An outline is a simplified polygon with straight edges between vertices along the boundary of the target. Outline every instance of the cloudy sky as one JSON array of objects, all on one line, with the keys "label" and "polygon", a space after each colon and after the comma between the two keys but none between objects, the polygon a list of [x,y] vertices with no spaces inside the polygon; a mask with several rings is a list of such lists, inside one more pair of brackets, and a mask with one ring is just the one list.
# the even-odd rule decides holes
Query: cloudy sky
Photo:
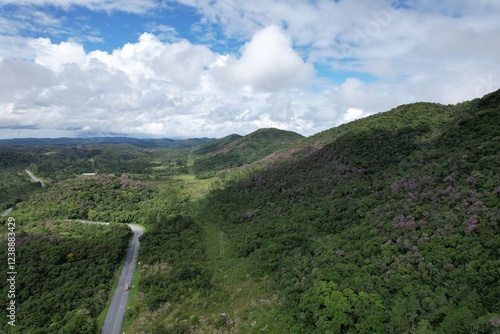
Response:
[{"label": "cloudy sky", "polygon": [[309,135],[349,121],[411,102],[428,101],[449,104],[475,98],[500,88],[500,1],[494,0],[188,0],[0,0],[0,138],[125,135],[139,137],[220,137],[233,133],[246,134],[262,127],[275,127]]}]

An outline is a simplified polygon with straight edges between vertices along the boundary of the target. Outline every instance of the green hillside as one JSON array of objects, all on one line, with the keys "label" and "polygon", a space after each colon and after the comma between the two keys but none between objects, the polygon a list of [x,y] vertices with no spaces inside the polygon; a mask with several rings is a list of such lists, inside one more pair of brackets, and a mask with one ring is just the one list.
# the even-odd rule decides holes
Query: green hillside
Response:
[{"label": "green hillside", "polygon": [[215,141],[210,142],[192,151],[195,157],[193,169],[196,174],[218,171],[225,169],[238,167],[261,159],[275,151],[288,147],[294,142],[303,138],[303,136],[293,132],[270,128],[261,129],[242,137],[238,135],[231,135]]},{"label": "green hillside", "polygon": [[140,203],[158,195],[157,190],[148,183],[131,179],[126,177],[117,177],[109,175],[98,175],[94,176],[82,176],[57,183],[33,194],[26,200],[16,205],[16,215],[22,215],[26,220],[33,221],[47,219],[85,219],[96,221],[129,223],[136,222],[142,215]]},{"label": "green hillside", "polygon": [[[276,129],[262,129],[243,137],[235,134],[191,149],[141,148],[128,143],[75,146],[12,147],[0,149],[2,177],[0,187],[7,192],[0,199],[3,206],[16,204],[9,216],[15,217],[19,274],[19,333],[94,333],[98,326],[98,314],[102,311],[131,232],[121,224],[98,226],[63,222],[66,218],[139,223],[145,227],[132,296],[127,308],[125,333],[138,333],[489,333],[500,332],[500,132],[500,90],[484,97],[456,105],[421,103],[405,105],[307,137]],[[228,177],[218,175],[218,171],[243,165],[265,164],[266,168],[247,168]],[[31,182],[24,171],[25,166],[48,182],[47,188]],[[0,223],[5,227],[1,238],[6,244],[8,217],[2,217]],[[81,176],[88,171],[99,171],[96,176]],[[4,281],[0,286],[5,295],[8,287]],[[1,329],[9,328],[4,318]]]},{"label": "green hillside", "polygon": [[194,148],[192,152],[196,155],[203,155],[207,154],[214,153],[221,151],[228,145],[233,142],[241,138],[242,138],[242,136],[237,134],[232,134],[222,138],[214,140],[210,142]]},{"label": "green hillside", "polygon": [[[219,260],[213,270],[226,270],[224,277],[240,276],[240,285],[248,284],[249,280],[265,289],[272,298],[262,306],[274,318],[248,316],[251,306],[233,309],[232,321],[249,334],[264,329],[273,333],[452,333],[468,332],[490,333],[500,328],[500,236],[499,232],[500,182],[500,90],[483,98],[452,106],[424,103],[407,105],[326,131],[303,141],[317,149],[294,164],[279,164],[244,179],[227,184],[225,188],[211,193],[199,217],[206,230],[219,230],[225,235],[225,260]],[[223,264],[232,261],[240,263],[235,269]],[[228,278],[221,278],[223,284],[236,284]]]},{"label": "green hillside", "polygon": [[[166,148],[162,147],[150,148],[139,148],[140,142],[111,144],[105,143],[71,146],[69,141],[66,145],[54,146],[16,146],[8,147],[0,145],[0,210],[4,210],[15,205],[35,191],[41,190],[40,185],[32,182],[24,169],[28,169],[49,185],[63,180],[72,179],[85,173],[89,173],[127,175],[138,177],[144,180],[155,180],[186,173],[189,148]],[[186,143],[193,145],[197,142],[207,142],[203,139],[189,139],[175,142],[179,144]]]}]

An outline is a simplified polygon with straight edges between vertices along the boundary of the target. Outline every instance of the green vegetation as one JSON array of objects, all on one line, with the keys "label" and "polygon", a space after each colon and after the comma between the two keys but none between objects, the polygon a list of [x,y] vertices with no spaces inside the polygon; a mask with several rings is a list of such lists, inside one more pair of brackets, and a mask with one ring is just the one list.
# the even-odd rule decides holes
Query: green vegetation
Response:
[{"label": "green vegetation", "polygon": [[33,162],[37,160],[40,153],[40,149],[36,149],[32,151],[26,148],[21,148],[17,149],[6,147],[0,147],[0,211],[4,211],[8,208],[13,206],[18,203],[27,195],[39,188],[41,188],[41,185],[33,182],[31,180],[24,170],[26,168]]},{"label": "green vegetation", "polygon": [[[96,333],[96,317],[104,306],[111,287],[110,282],[126,251],[132,233],[126,225],[105,226],[49,220],[16,228],[17,239],[16,246],[17,255],[16,260],[16,327],[8,326],[6,316],[0,318],[0,328],[9,333]],[[8,299],[3,297],[0,301],[0,307],[6,311]],[[9,288],[5,283],[1,285],[2,296],[6,296]],[[1,258],[3,263],[7,263],[6,253],[2,252]],[[1,240],[1,248],[6,249],[6,240]]]},{"label": "green vegetation", "polygon": [[[169,218],[165,215],[159,216],[155,225],[147,231],[141,239],[140,265],[141,277],[139,291],[141,298],[137,296],[136,312],[140,314],[132,326],[131,331],[149,331],[154,329],[167,328],[161,318],[168,316],[168,309],[178,303],[194,306],[210,293],[213,288],[211,281],[212,274],[206,264],[206,258],[204,252],[203,233],[201,227],[188,217],[178,215]],[[154,313],[157,322],[145,321]],[[182,328],[183,323],[175,324],[174,328]]]},{"label": "green vegetation", "polygon": [[236,134],[232,134],[225,137],[211,141],[193,149],[193,153],[199,156],[201,155],[205,155],[211,153],[217,152],[222,150],[230,144],[235,141],[243,137],[243,136]]},{"label": "green vegetation", "polygon": [[58,181],[87,173],[110,174],[140,174],[146,177],[150,177],[166,175],[174,175],[186,171],[181,168],[185,163],[188,149],[173,149],[139,148],[131,144],[104,144],[97,146],[43,147],[44,152],[30,166],[30,170],[40,176],[49,178]]},{"label": "green vegetation", "polygon": [[304,141],[318,149],[294,163],[281,163],[212,192],[202,215],[208,225],[220,226],[235,257],[252,264],[251,273],[257,283],[264,277],[272,278],[266,284],[279,293],[280,298],[275,307],[282,322],[276,328],[288,328],[287,332],[306,333],[410,333],[491,332],[500,326],[500,293],[496,282],[500,281],[498,208],[500,204],[500,132],[500,91],[482,99],[453,106],[420,103],[406,106],[329,130]]},{"label": "green vegetation", "polygon": [[[84,140],[77,146],[0,146],[0,211],[14,206],[29,195],[41,189],[40,185],[31,181],[24,170],[28,169],[41,178],[48,184],[80,176],[84,173],[94,173],[108,175],[123,175],[137,179],[155,182],[174,176],[187,173],[187,166],[188,154],[192,145],[208,142],[208,139],[191,139],[182,141],[173,141],[179,148],[168,148],[148,147],[154,144],[160,147],[167,144],[153,142],[148,145],[141,143],[92,144]],[[62,139],[64,143],[79,142],[76,140]],[[31,140],[27,140],[26,143],[36,144]],[[24,142],[23,140],[14,140],[14,144],[18,141]],[[4,140],[0,143],[9,142]]]},{"label": "green vegetation", "polygon": [[94,221],[130,223],[138,220],[142,215],[140,211],[140,202],[152,198],[156,191],[150,184],[124,177],[116,177],[109,175],[98,175],[94,176],[83,176],[63,181],[33,195],[26,201],[19,204],[16,209],[18,215],[22,215],[23,220],[41,220],[46,218],[77,219],[86,219]]},{"label": "green vegetation", "polygon": [[[22,222],[19,248],[23,258],[23,282],[19,289],[27,309],[20,309],[23,320],[28,307],[34,309],[18,332],[61,333],[75,331],[77,326],[96,331],[96,317],[103,309],[116,268],[122,258],[130,232],[119,223],[107,227],[46,221],[57,218],[142,223],[146,228],[141,243],[138,285],[133,289],[134,300],[127,316],[127,333],[475,333],[492,333],[500,330],[500,228],[500,91],[459,105],[419,103],[404,106],[319,133],[309,138],[274,129],[263,129],[246,136],[232,135],[189,150],[143,146],[130,143],[80,146],[2,149],[7,177],[0,179],[10,194],[1,198],[5,205],[16,204],[15,215]],[[35,185],[22,172],[28,163],[35,174],[52,181],[45,190]],[[47,312],[38,298],[57,298],[62,301],[52,314]],[[101,287],[81,294],[74,287],[97,286]],[[98,170],[99,175],[86,178],[80,174]],[[84,265],[89,274],[78,271],[76,263]],[[94,270],[102,270],[94,280]],[[228,174],[218,172],[232,168]]]},{"label": "green vegetation", "polygon": [[23,169],[12,168],[4,168],[0,174],[0,211],[3,211],[11,207],[22,201],[23,198],[32,193],[41,189],[41,185],[32,181]]},{"label": "green vegetation", "polygon": [[135,147],[146,148],[169,148],[173,149],[184,148],[189,148],[200,145],[213,139],[207,138],[194,138],[181,140],[167,139],[169,138],[159,139],[143,139],[124,137],[93,137],[89,138],[35,138],[1,139],[0,142],[0,146],[19,147],[25,146],[30,148],[44,146],[57,146],[61,147],[66,146],[84,146],[110,144],[128,144]]},{"label": "green vegetation", "polygon": [[195,157],[194,163],[192,169],[199,177],[213,176],[215,172],[225,169],[239,167],[243,165],[249,164],[263,158],[275,151],[288,147],[294,142],[304,137],[293,132],[275,129],[260,129],[250,134],[242,137],[237,135],[231,135],[218,140],[213,141],[192,150]]}]

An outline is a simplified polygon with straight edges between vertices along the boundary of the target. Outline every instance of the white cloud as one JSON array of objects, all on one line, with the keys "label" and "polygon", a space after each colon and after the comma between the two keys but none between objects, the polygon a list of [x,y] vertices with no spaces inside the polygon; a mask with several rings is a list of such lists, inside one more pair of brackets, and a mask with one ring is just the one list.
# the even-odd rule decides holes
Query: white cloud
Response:
[{"label": "white cloud", "polygon": [[131,79],[165,80],[184,88],[195,88],[200,82],[200,77],[203,71],[216,60],[216,56],[211,50],[204,46],[198,45],[194,45],[184,40],[172,43],[165,43],[161,41],[154,35],[145,33],[140,36],[138,43],[129,43],[125,45],[120,49],[116,49],[110,54],[106,52],[96,51],[89,53],[88,57],[89,61],[94,60],[104,64],[110,69],[126,73]]},{"label": "white cloud", "polygon": [[349,108],[345,114],[344,113],[343,120],[345,122],[350,122],[360,118],[363,117],[364,112],[362,111],[364,110],[353,108]]},{"label": "white cloud", "polygon": [[104,1],[100,0],[0,0],[0,5],[4,5],[31,6],[39,6],[48,5],[62,8],[68,11],[71,7],[76,6],[85,7],[91,10],[111,12],[114,11],[120,11],[141,14],[145,13],[154,8],[158,7],[158,3],[153,0],[108,0]]},{"label": "white cloud", "polygon": [[[129,43],[111,53],[100,51],[85,53],[81,45],[72,41],[53,44],[47,39],[34,39],[25,44],[34,58],[34,62],[5,60],[0,61],[0,74],[6,87],[0,91],[0,116],[3,126],[22,128],[31,134],[33,127],[40,129],[40,133],[46,133],[45,129],[61,130],[74,128],[77,133],[117,133],[160,136],[224,135],[232,129],[245,132],[260,125],[278,125],[282,127],[290,127],[286,123],[289,119],[285,114],[281,116],[270,114],[269,105],[279,105],[277,101],[269,98],[270,94],[266,92],[255,92],[247,87],[229,89],[214,72],[218,60],[229,56],[219,56],[206,47],[192,44],[184,40],[173,43],[163,43],[152,34],[143,34],[136,43]],[[291,66],[308,67],[295,54]],[[293,52],[288,44],[277,44],[287,52]],[[277,71],[279,80],[287,80],[285,73]],[[252,68],[261,73],[256,62]]]},{"label": "white cloud", "polygon": [[[389,0],[330,1],[286,0],[223,0],[177,0],[195,8],[203,18],[195,26],[222,40],[216,48],[182,39],[173,27],[156,23],[152,33],[143,33],[137,41],[126,43],[112,51],[85,52],[80,38],[56,43],[47,38],[33,39],[21,37],[21,31],[34,31],[39,27],[68,30],[63,19],[32,12],[22,20],[18,11],[15,18],[0,18],[0,121],[3,136],[45,134],[117,133],[140,136],[223,136],[233,132],[244,134],[263,126],[275,126],[309,135],[327,128],[403,104],[418,101],[453,103],[477,97],[500,88],[499,44],[494,42],[500,33],[500,3],[495,0],[447,0],[441,2],[418,0],[396,9]],[[159,5],[154,1],[15,0],[16,5],[50,3],[67,10],[75,6],[110,12],[115,10],[143,13]],[[238,39],[242,46],[238,54],[223,51],[224,39],[229,36]],[[0,5],[15,1],[0,0]],[[70,32],[57,36],[74,36]]]},{"label": "white cloud", "polygon": [[256,32],[250,41],[243,47],[240,59],[236,60],[228,61],[227,66],[223,67],[222,75],[231,81],[242,86],[249,85],[256,89],[272,91],[287,87],[300,86],[309,82],[312,78],[314,74],[314,69],[312,65],[305,63],[302,59],[293,49],[290,41],[279,27],[272,25]]},{"label": "white cloud", "polygon": [[[490,43],[500,32],[500,22],[498,18],[500,3],[495,0],[474,1],[470,0],[450,0],[437,2],[428,0],[408,1],[399,1],[406,6],[397,8],[398,2],[386,0],[333,1],[327,0],[310,1],[304,0],[278,0],[271,2],[264,0],[247,1],[243,0],[217,0],[209,3],[202,0],[179,0],[177,1],[194,7],[204,16],[203,21],[208,26],[215,24],[220,25],[226,35],[239,37],[245,40],[261,27],[273,24],[284,27],[287,34],[296,46],[301,47],[309,61],[323,63],[337,70],[357,71],[383,77],[407,74],[408,69],[421,73],[441,68],[441,63],[430,67],[424,61],[433,62],[437,60],[453,68],[455,63],[461,59],[477,63],[485,59],[498,61],[499,44]],[[377,64],[381,64],[386,68],[379,70]]]},{"label": "white cloud", "polygon": [[174,27],[162,24],[152,23],[151,25],[150,32],[155,34],[160,40],[168,42],[172,42],[179,41],[180,39],[176,30]]},{"label": "white cloud", "polygon": [[76,43],[71,41],[67,42],[62,42],[57,45],[52,44],[50,40],[46,38],[39,38],[32,41],[31,45],[36,51],[36,56],[35,61],[36,63],[48,68],[55,72],[60,72],[64,65],[69,64],[82,64],[86,59],[86,54],[82,45]]},{"label": "white cloud", "polygon": [[167,78],[180,85],[187,88],[194,88],[200,83],[200,77],[204,70],[216,60],[216,55],[211,50],[204,46],[194,45],[186,41],[180,41],[178,43],[167,45],[152,65],[157,76],[161,78]]}]

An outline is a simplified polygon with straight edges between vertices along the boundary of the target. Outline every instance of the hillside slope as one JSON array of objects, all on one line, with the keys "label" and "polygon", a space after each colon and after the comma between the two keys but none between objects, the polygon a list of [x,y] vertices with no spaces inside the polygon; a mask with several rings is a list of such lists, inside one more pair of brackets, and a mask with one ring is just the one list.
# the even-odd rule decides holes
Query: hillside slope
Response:
[{"label": "hillside slope", "polygon": [[231,135],[216,141],[214,141],[195,149],[192,153],[196,155],[193,167],[194,173],[200,173],[238,167],[258,160],[275,151],[288,147],[294,142],[303,138],[301,135],[293,132],[270,128],[258,130],[245,136]]},{"label": "hillside slope", "polygon": [[232,134],[219,139],[217,139],[194,148],[192,152],[196,155],[204,155],[212,153],[213,154],[219,151],[222,151],[226,146],[239,139],[243,137],[243,136],[236,134]]},{"label": "hillside slope", "polygon": [[[131,233],[127,226],[119,224],[113,226],[67,223],[60,220],[49,220],[32,223],[16,219],[16,253],[15,298],[12,292],[12,286],[7,283],[0,284],[1,293],[9,297],[0,299],[0,307],[5,310],[9,308],[9,300],[15,300],[15,327],[7,323],[14,319],[5,316],[0,318],[0,332],[17,334],[32,333],[96,333],[98,329],[98,317],[105,307],[115,272],[122,262],[130,241]],[[6,236],[0,240],[0,245],[4,250],[9,247]],[[7,262],[7,251],[0,255],[2,261]]]},{"label": "hillside slope", "polygon": [[[280,295],[273,303],[276,320],[262,325],[255,319],[254,329],[265,328],[271,332],[316,333],[450,333],[467,332],[490,333],[500,328],[500,228],[500,90],[482,98],[452,106],[427,103],[407,105],[326,131],[305,140],[301,144],[316,147],[312,152],[293,163],[278,162],[272,167],[213,192],[201,215],[208,229],[220,229],[225,235],[226,255],[248,265],[248,277],[270,277],[270,282],[265,283],[269,292]],[[234,311],[234,322],[245,328],[246,314],[244,309]]]}]

